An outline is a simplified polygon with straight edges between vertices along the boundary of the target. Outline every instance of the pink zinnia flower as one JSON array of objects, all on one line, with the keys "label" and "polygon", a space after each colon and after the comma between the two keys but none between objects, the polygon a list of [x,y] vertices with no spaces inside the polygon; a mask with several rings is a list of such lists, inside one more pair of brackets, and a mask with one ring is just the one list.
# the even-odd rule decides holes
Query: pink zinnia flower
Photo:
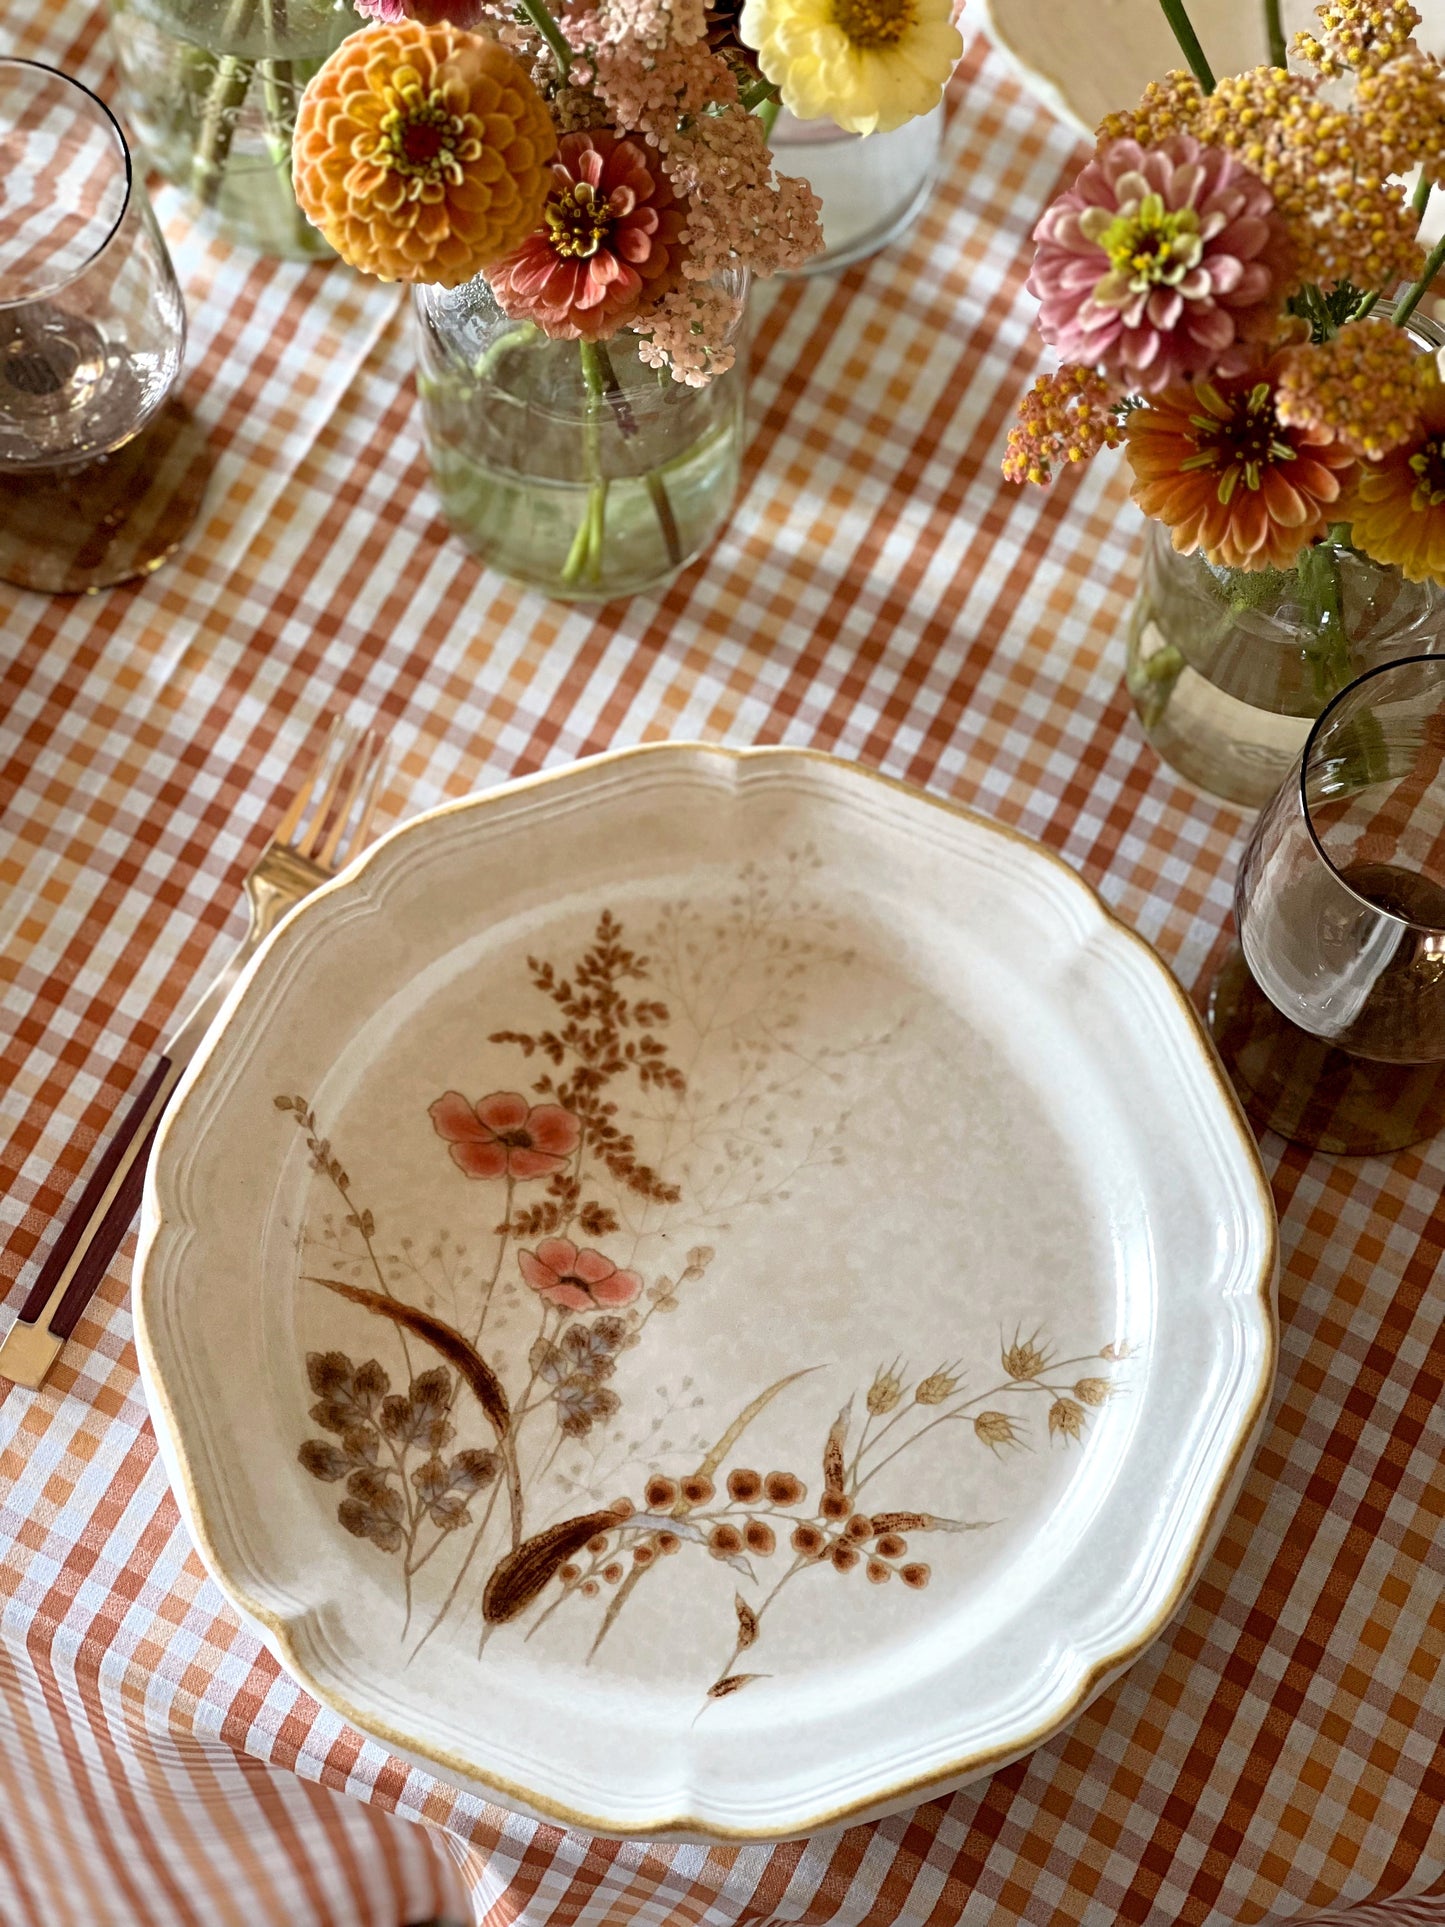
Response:
[{"label": "pink zinnia flower", "polygon": [[428,1108],[436,1132],[449,1143],[452,1161],[469,1177],[484,1179],[506,1176],[517,1182],[551,1175],[564,1166],[580,1140],[580,1124],[573,1114],[557,1104],[530,1105],[521,1094],[500,1091],[482,1099],[474,1106],[459,1092],[449,1091]]},{"label": "pink zinnia flower", "polygon": [[354,10],[364,18],[392,25],[404,19],[411,19],[428,26],[446,23],[467,32],[478,27],[488,14],[487,0],[353,0]]},{"label": "pink zinnia flower", "polygon": [[639,1295],[642,1281],[637,1273],[620,1269],[596,1249],[581,1249],[569,1238],[551,1238],[541,1241],[534,1252],[523,1250],[517,1254],[524,1281],[550,1303],[578,1311],[627,1305]]},{"label": "pink zinnia flower", "polygon": [[1043,216],[1034,232],[1038,247],[1028,287],[1040,299],[1039,331],[1066,361],[1101,367],[1131,389],[1152,393],[1189,379],[1234,375],[1249,364],[1256,344],[1269,341],[1278,329],[1282,299],[1292,280],[1293,250],[1269,188],[1229,153],[1179,134],[1149,149],[1129,138],[1109,142]]},{"label": "pink zinnia flower", "polygon": [[542,226],[487,271],[487,277],[501,307],[509,316],[535,320],[550,337],[595,341],[609,336],[673,286],[683,257],[680,239],[685,217],[656,157],[638,140],[620,138],[604,129],[563,135],[553,170],[555,184],[544,207]]}]

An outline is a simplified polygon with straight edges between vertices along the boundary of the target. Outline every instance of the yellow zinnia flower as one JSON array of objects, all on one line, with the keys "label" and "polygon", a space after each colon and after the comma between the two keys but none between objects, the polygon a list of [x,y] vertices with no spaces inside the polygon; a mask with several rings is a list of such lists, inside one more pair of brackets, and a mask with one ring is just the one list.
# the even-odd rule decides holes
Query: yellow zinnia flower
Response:
[{"label": "yellow zinnia flower", "polygon": [[1415,434],[1380,461],[1361,464],[1354,483],[1334,513],[1352,524],[1352,541],[1378,563],[1398,566],[1407,580],[1445,582],[1445,386],[1437,381],[1426,399]]},{"label": "yellow zinnia flower", "polygon": [[780,89],[784,105],[800,120],[830,118],[846,130],[860,134],[892,130],[934,108],[962,51],[962,38],[953,23],[951,0],[745,0],[740,23],[741,38],[756,51],[763,75]]}]

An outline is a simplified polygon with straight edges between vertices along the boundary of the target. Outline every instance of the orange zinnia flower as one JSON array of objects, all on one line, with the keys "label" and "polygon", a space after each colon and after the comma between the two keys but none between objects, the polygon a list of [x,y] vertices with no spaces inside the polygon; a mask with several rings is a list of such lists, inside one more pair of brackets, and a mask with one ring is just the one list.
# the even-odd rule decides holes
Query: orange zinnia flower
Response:
[{"label": "orange zinnia flower", "polygon": [[304,91],[293,144],[296,195],[303,211],[349,264],[385,280],[459,285],[517,245],[537,224],[551,181],[549,164],[556,150],[555,131],[547,108],[521,65],[496,42],[441,24],[426,26],[409,19],[355,33],[330,56]]},{"label": "orange zinnia flower", "polygon": [[1136,478],[1131,495],[1143,511],[1172,529],[1174,547],[1185,554],[1201,549],[1212,563],[1241,569],[1290,568],[1302,548],[1324,534],[1329,522],[1343,518],[1337,502],[1356,462],[1350,449],[1324,429],[1281,424],[1274,403],[1281,358],[1277,355],[1261,368],[1238,378],[1171,388],[1128,416],[1125,449]]},{"label": "orange zinnia flower", "polygon": [[1339,513],[1353,524],[1353,541],[1378,563],[1397,565],[1406,578],[1416,582],[1431,579],[1445,583],[1445,387],[1437,380],[1423,402],[1419,423],[1411,438],[1377,463],[1362,464]]}]

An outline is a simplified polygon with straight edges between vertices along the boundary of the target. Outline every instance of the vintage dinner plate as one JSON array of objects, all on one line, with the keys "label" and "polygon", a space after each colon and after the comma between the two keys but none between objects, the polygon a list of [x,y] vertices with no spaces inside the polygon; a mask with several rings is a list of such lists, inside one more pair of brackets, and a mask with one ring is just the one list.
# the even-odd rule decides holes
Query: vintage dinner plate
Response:
[{"label": "vintage dinner plate", "polygon": [[140,1355],[167,1464],[202,1554],[225,1592],[304,1687],[387,1746],[523,1811],[612,1835],[772,1839],[917,1803],[1026,1751],[1069,1719],[1161,1631],[1197,1572],[1243,1474],[1274,1369],[1275,1223],[1253,1145],[1190,1007],[1156,956],[1059,860],[1018,835],[842,762],[801,752],[671,745],[618,753],[437,809],[400,828],[292,915],[246,974],[171,1108],[150,1173],[137,1292]]}]

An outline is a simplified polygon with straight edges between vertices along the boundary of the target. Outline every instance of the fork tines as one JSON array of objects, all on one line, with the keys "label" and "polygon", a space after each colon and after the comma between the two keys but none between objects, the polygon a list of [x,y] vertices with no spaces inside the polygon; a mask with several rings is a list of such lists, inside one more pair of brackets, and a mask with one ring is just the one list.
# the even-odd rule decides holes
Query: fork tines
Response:
[{"label": "fork tines", "polygon": [[[341,866],[350,854],[366,847],[387,761],[387,739],[376,729],[360,730],[333,716],[318,756],[276,831],[274,841],[328,871]],[[355,826],[347,836],[347,829],[356,814]]]}]

